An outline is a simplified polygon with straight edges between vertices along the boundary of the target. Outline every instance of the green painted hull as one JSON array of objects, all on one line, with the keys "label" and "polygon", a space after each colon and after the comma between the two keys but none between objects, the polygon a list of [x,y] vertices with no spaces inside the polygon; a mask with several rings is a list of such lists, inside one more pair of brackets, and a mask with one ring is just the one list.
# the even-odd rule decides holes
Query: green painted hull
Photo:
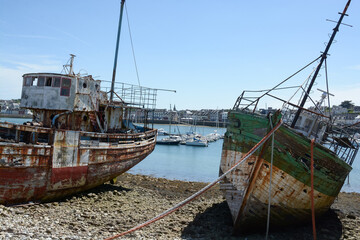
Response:
[{"label": "green painted hull", "polygon": [[[310,218],[310,188],[311,184],[310,165],[310,140],[286,126],[282,125],[275,134],[272,187],[271,224],[280,226],[305,221]],[[227,176],[222,183],[225,196],[231,209],[236,231],[242,228],[249,228],[256,223],[258,228],[260,222],[264,226],[266,222],[270,173],[269,169],[271,158],[271,140],[255,153],[253,157],[240,166]],[[229,124],[225,135],[220,169],[220,173],[224,172],[247,152],[266,135],[270,128],[270,122],[267,117],[239,111],[233,111],[229,113]],[[316,143],[314,150],[314,187],[316,212],[320,214],[328,210],[341,189],[348,174],[352,168],[328,149]],[[279,118],[273,121],[275,125]]]}]

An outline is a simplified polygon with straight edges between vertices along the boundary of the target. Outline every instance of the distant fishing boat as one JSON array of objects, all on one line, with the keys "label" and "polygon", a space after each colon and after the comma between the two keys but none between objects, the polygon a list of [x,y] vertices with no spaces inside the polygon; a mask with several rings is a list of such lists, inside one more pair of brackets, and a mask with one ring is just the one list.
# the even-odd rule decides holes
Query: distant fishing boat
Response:
[{"label": "distant fishing boat", "polygon": [[182,140],[180,136],[172,135],[170,135],[170,136],[162,138],[163,139],[157,139],[156,144],[165,145],[179,145],[181,141]]},{"label": "distant fishing boat", "polygon": [[[327,91],[323,91],[321,98],[316,104],[313,99],[314,106],[308,109],[303,106],[309,98],[315,80],[320,70],[326,63],[327,54],[349,5],[349,0],[336,25],[324,52],[314,62],[319,61],[317,66],[304,84],[295,88],[301,96],[300,106],[289,101],[281,99],[279,95],[272,95],[276,91],[294,89],[283,85],[288,79],[282,82],[271,89],[256,91],[244,91],[237,100],[233,108],[228,115],[229,123],[224,139],[220,168],[220,176],[237,162],[276,125],[281,121],[284,122],[274,134],[274,144],[273,148],[271,138],[266,142],[251,156],[226,176],[220,185],[229,206],[233,219],[235,233],[248,231],[253,229],[264,230],[269,220],[270,226],[281,226],[300,223],[310,220],[312,215],[311,200],[313,198],[315,215],[320,215],[328,210],[340,191],[346,178],[351,170],[351,166],[358,151],[359,146],[350,127],[341,128],[335,125],[329,111],[330,107],[324,105],[331,94]],[[256,110],[259,102],[266,98],[271,98],[283,102],[283,109],[274,114],[262,115]],[[313,170],[313,190],[311,178]],[[311,154],[311,145],[315,149]],[[313,155],[314,164],[310,164]],[[260,94],[254,97],[256,93]]]}]

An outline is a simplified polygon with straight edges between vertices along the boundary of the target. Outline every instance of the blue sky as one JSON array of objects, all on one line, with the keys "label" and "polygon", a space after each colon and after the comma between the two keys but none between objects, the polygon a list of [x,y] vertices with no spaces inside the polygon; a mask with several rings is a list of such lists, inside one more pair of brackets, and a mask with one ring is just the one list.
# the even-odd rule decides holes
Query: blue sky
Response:
[{"label": "blue sky", "polygon": [[[267,89],[273,86],[318,56],[323,50],[335,24],[325,19],[337,20],[345,5],[345,0],[260,1],[170,0],[147,1],[143,0],[129,0],[126,2],[141,85],[154,88],[174,89],[178,93],[159,92],[157,108],[166,108],[175,104],[178,109],[231,108],[243,90]],[[75,54],[75,72],[88,73],[99,79],[111,80],[119,13],[120,0],[95,1],[91,0],[34,1],[20,0],[0,0],[0,99],[20,98],[21,90],[22,74],[29,72],[60,72],[68,59],[70,53]],[[331,93],[336,96],[331,99],[332,104],[339,104],[345,100],[351,100],[360,106],[360,1],[353,1],[343,22],[355,27],[342,26],[330,51],[328,62],[328,69]],[[133,60],[126,15],[125,13],[122,30],[116,81],[134,84],[138,82]],[[270,100],[259,107],[277,105]],[[315,88],[324,88],[320,77]]]}]

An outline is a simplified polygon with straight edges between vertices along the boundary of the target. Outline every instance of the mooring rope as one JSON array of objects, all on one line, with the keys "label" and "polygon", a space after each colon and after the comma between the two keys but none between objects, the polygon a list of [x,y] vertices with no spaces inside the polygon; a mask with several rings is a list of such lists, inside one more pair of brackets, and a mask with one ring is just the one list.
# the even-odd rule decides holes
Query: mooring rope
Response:
[{"label": "mooring rope", "polygon": [[311,203],[312,219],[313,235],[313,239],[315,240],[317,239],[316,234],[315,217],[314,199],[314,145],[315,139],[312,139],[311,142],[311,178]]},{"label": "mooring rope", "polygon": [[212,182],[180,203],[162,213],[155,217],[126,231],[105,239],[106,240],[112,240],[130,233],[140,229],[148,225],[161,219],[189,203],[204,193],[212,187],[218,182],[222,179],[233,170],[241,164],[246,160],[266,141],[267,141],[274,132],[279,129],[283,122],[281,119],[274,128],[262,139],[249,151],[244,156],[222,175]]},{"label": "mooring rope", "polygon": [[[266,240],[268,239],[269,227],[270,221],[270,217],[271,199],[271,193],[272,181],[273,165],[273,161],[274,143],[274,132],[272,135],[271,158],[270,171],[269,189],[268,204],[267,219],[266,234],[265,238]],[[273,126],[271,116],[270,117],[270,123],[271,129]]]}]

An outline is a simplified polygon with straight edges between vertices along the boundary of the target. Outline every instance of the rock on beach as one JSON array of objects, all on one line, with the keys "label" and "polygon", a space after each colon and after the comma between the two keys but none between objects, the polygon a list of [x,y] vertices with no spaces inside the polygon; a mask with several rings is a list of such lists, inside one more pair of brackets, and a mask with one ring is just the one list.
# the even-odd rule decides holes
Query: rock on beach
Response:
[{"label": "rock on beach", "polygon": [[[205,183],[170,180],[126,173],[118,177],[117,183],[113,184],[107,183],[88,191],[57,201],[38,204],[27,204],[15,206],[0,206],[0,239],[44,239],[105,239],[127,230],[152,218],[182,201],[206,185]],[[257,233],[240,236],[232,236],[232,219],[226,203],[217,185],[189,204],[160,220],[148,226],[127,235],[118,239],[256,239],[265,239],[265,233]],[[340,193],[328,214],[316,221],[317,239],[360,239],[360,195],[356,193]],[[280,230],[270,230],[269,239],[313,239],[311,224],[303,226],[291,227]]]}]

